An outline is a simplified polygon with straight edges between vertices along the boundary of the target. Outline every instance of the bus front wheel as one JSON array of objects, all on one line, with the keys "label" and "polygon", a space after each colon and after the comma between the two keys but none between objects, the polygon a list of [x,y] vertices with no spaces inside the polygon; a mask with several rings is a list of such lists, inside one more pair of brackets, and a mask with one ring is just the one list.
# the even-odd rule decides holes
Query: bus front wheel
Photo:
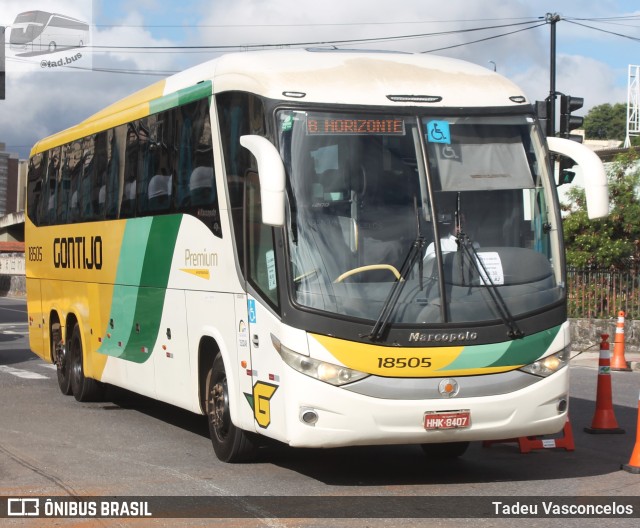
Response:
[{"label": "bus front wheel", "polygon": [[229,393],[226,373],[222,357],[218,354],[214,360],[212,366],[207,375],[206,411],[213,448],[218,459],[224,462],[241,462],[253,460],[257,453],[257,446],[249,433],[235,426],[231,419],[229,401]]},{"label": "bus front wheel", "polygon": [[99,381],[85,377],[83,365],[83,353],[81,337],[79,326],[76,324],[73,329],[68,350],[70,364],[69,364],[71,387],[73,393],[76,400],[80,402],[96,401],[102,398],[103,385]]}]

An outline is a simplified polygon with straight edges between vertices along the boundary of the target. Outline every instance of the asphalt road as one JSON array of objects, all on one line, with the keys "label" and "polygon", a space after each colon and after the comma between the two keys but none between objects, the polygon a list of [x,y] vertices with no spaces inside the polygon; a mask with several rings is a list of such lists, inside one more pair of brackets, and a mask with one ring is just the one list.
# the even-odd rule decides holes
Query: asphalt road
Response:
[{"label": "asphalt road", "polygon": [[[397,513],[405,499],[422,498],[426,503],[441,498],[462,516],[475,497],[551,498],[568,496],[618,498],[640,496],[640,476],[619,470],[621,464],[628,462],[636,441],[640,371],[612,373],[615,420],[627,433],[615,435],[587,435],[583,430],[594,416],[597,375],[597,355],[583,356],[572,367],[571,423],[575,444],[574,452],[552,447],[521,455],[515,443],[495,444],[488,448],[476,443],[457,461],[428,460],[417,446],[397,446],[331,449],[295,449],[282,445],[266,445],[256,463],[231,465],[219,462],[213,454],[205,418],[122,390],[109,388],[104,402],[80,403],[58,391],[55,369],[28,351],[25,301],[0,298],[0,498],[11,496],[158,496],[205,497],[229,500],[251,518],[172,519],[123,520],[119,519],[48,519],[55,526],[198,526],[206,524],[225,526],[454,526],[513,526],[516,520],[501,518],[425,519],[411,518],[415,512]],[[266,498],[308,497],[308,519],[303,508],[278,516],[261,502]],[[602,526],[602,519],[573,519],[535,518],[527,521],[528,526]],[[371,509],[352,519],[340,519],[340,512],[356,505]],[[2,525],[41,526],[44,520],[0,519]],[[637,526],[638,519],[606,519],[606,526]],[[392,509],[399,518],[384,518],[375,507]]]}]

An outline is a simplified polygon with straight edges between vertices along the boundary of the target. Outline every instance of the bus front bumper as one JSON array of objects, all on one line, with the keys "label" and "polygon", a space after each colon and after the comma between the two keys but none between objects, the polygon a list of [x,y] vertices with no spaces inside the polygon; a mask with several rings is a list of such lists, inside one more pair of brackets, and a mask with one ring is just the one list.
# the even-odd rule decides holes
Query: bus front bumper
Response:
[{"label": "bus front bumper", "polygon": [[[286,409],[281,418],[287,417],[285,438],[277,438],[292,446],[303,447],[332,447],[362,445],[414,444],[493,440],[553,434],[562,430],[568,418],[569,370],[566,366],[556,373],[521,389],[503,394],[468,398],[460,397],[436,399],[406,400],[374,398],[322,383],[296,373],[287,377],[287,385],[279,396],[284,399]],[[425,425],[425,413],[446,413],[469,413],[469,421],[464,427],[426,430]],[[281,428],[273,422],[274,429],[268,435]]]}]

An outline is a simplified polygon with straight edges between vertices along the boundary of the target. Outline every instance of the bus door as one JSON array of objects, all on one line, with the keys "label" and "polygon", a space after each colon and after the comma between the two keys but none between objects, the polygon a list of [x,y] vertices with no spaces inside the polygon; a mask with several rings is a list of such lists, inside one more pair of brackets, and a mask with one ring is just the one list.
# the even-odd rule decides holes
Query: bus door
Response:
[{"label": "bus door", "polygon": [[247,295],[247,305],[249,344],[251,351],[252,393],[249,399],[253,409],[255,421],[261,433],[268,435],[275,428],[284,427],[284,406],[278,397],[278,390],[280,383],[279,367],[282,362],[272,342],[272,335],[278,337],[279,329],[279,319],[276,314],[279,301],[277,284],[276,257],[273,228],[263,223],[260,199],[260,191],[257,171],[248,171],[246,182],[246,246],[247,277],[252,287],[257,291],[258,295]]},{"label": "bus door", "polygon": [[282,362],[272,342],[272,336],[276,336],[280,326],[273,314],[262,301],[249,295],[247,299],[248,335],[251,354],[251,389],[250,396],[245,393],[252,408],[256,429],[270,437],[270,431],[284,427],[284,401],[279,397],[280,378]]},{"label": "bus door", "polygon": [[237,372],[238,388],[237,395],[239,406],[239,412],[237,425],[243,429],[248,430],[255,430],[255,422],[251,400],[253,397],[253,374],[250,339],[250,325],[249,321],[251,317],[248,309],[247,296],[243,292],[242,294],[235,294],[235,320],[237,356],[237,362],[233,365],[229,365],[230,368]]}]

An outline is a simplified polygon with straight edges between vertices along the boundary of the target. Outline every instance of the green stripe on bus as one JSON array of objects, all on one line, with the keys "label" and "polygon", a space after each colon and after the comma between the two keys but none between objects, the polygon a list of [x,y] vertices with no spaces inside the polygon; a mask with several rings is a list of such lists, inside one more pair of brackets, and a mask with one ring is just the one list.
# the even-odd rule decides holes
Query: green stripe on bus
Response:
[{"label": "green stripe on bus", "polygon": [[103,340],[98,352],[116,357],[120,357],[124,354],[134,321],[137,302],[137,292],[141,279],[144,260],[142,251],[146,248],[153,219],[150,217],[127,220],[121,246],[111,303],[110,320],[107,327],[103,332],[101,336]]},{"label": "green stripe on bus", "polygon": [[111,318],[114,324],[106,329],[99,352],[142,364],[149,359],[157,338],[163,310],[165,294],[169,279],[173,254],[182,217],[180,214],[128,220],[123,240],[112,301]]},{"label": "green stripe on bus", "polygon": [[134,323],[130,328],[130,334],[125,351],[120,357],[127,360],[139,363],[145,362],[150,356],[158,336],[164,305],[164,300],[169,279],[174,250],[182,217],[181,215],[154,216],[147,241],[134,318]]},{"label": "green stripe on bus", "polygon": [[493,367],[504,367],[525,365],[535,361],[546,352],[562,327],[558,326],[548,330],[508,342],[478,345],[465,346],[463,352],[451,363],[440,371],[454,370],[477,369]]},{"label": "green stripe on bus", "polygon": [[504,355],[490,366],[495,367],[503,366],[526,365],[535,361],[546,352],[560,330],[562,326],[557,326],[550,329],[527,336],[521,339],[511,341]]},{"label": "green stripe on bus", "polygon": [[194,86],[189,87],[166,95],[154,100],[150,101],[150,114],[152,114],[192,102],[211,95],[212,93],[212,81],[203,81]]}]

